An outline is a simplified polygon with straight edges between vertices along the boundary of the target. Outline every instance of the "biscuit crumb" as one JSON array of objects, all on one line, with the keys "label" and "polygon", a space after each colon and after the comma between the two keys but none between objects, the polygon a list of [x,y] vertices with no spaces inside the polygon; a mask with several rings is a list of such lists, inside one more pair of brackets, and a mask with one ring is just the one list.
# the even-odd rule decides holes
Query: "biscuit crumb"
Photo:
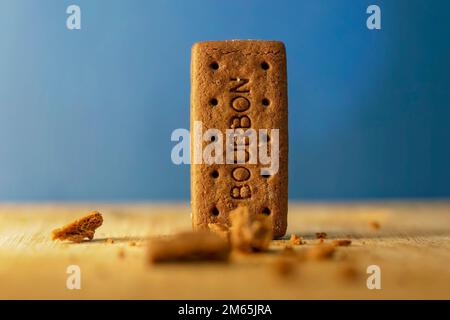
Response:
[{"label": "biscuit crumb", "polygon": [[129,241],[128,244],[129,246],[133,246],[133,247],[137,245],[138,244],[134,241]]},{"label": "biscuit crumb", "polygon": [[276,275],[283,278],[291,277],[295,272],[295,262],[291,259],[284,257],[278,257],[273,263],[273,269]]},{"label": "biscuit crumb", "polygon": [[230,231],[230,238],[233,248],[243,252],[261,252],[267,250],[273,238],[272,225],[270,217],[262,214],[250,214],[248,207],[239,207],[230,213],[231,226]]},{"label": "biscuit crumb", "polygon": [[309,260],[324,260],[332,258],[335,252],[335,246],[328,244],[323,244],[321,245],[316,245],[309,249],[306,253],[306,258]]},{"label": "biscuit crumb", "polygon": [[339,273],[338,273],[341,278],[342,279],[346,281],[352,281],[356,280],[359,276],[359,274],[356,268],[350,265],[346,265],[339,269]]},{"label": "biscuit crumb", "polygon": [[199,231],[195,232],[184,232],[162,238],[157,238],[151,239],[149,245],[148,258],[151,263],[182,261],[224,261],[228,260],[230,250],[228,242],[223,239],[219,236],[209,231]]},{"label": "biscuit crumb", "polygon": [[371,221],[369,224],[370,227],[374,230],[379,230],[381,227],[380,223],[377,221]]},{"label": "biscuit crumb", "polygon": [[209,230],[219,236],[223,239],[227,241],[229,241],[230,236],[230,232],[229,227],[223,224],[217,223],[209,223],[208,226]]},{"label": "biscuit crumb", "polygon": [[107,240],[106,238],[106,243],[110,244],[114,244],[115,241],[113,240],[115,239],[109,238]]},{"label": "biscuit crumb", "polygon": [[316,239],[326,239],[327,237],[327,233],[323,232],[317,232],[316,235]]},{"label": "biscuit crumb", "polygon": [[120,248],[118,252],[118,257],[121,259],[125,258],[125,250],[122,248]]},{"label": "biscuit crumb", "polygon": [[101,214],[97,211],[93,211],[85,216],[73,222],[66,225],[61,228],[56,229],[52,231],[52,240],[68,240],[73,242],[78,243],[82,242],[85,238],[92,240],[94,236],[96,229],[101,226],[103,222],[103,218]]},{"label": "biscuit crumb", "polygon": [[291,234],[290,240],[291,244],[296,245],[300,245],[304,244],[303,238],[295,234]]},{"label": "biscuit crumb", "polygon": [[333,240],[332,243],[335,246],[349,246],[352,242],[351,240],[345,239],[335,239],[337,240]]}]

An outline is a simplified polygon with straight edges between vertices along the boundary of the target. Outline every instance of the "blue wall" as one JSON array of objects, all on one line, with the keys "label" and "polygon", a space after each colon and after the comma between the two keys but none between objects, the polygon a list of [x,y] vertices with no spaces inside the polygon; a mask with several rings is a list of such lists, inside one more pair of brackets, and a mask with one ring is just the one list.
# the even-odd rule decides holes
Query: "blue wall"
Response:
[{"label": "blue wall", "polygon": [[[189,69],[191,44],[200,40],[241,38],[276,39],[284,41],[288,51],[290,127],[290,198],[295,199],[347,199],[393,197],[450,197],[450,2],[413,0],[398,1],[314,0],[270,1],[216,0],[143,1],[61,0],[1,0],[0,5],[0,200],[11,201],[34,200],[155,200],[189,199],[189,167],[172,165],[170,134],[174,128],[189,127]],[[66,27],[66,7],[71,4],[79,4],[82,11],[82,31],[69,31]],[[366,9],[369,4],[379,4],[382,10],[382,31],[371,31],[366,28]]]}]

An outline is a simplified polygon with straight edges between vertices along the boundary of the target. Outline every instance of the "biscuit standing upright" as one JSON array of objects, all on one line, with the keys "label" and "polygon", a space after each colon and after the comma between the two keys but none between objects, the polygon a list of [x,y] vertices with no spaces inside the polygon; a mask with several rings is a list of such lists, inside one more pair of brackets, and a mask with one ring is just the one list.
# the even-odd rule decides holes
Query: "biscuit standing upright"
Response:
[{"label": "biscuit standing upright", "polygon": [[[192,221],[194,230],[207,229],[209,224],[213,223],[229,224],[229,212],[239,206],[247,206],[252,214],[264,214],[271,217],[274,237],[280,237],[285,235],[287,224],[288,176],[288,117],[286,55],[284,43],[276,41],[238,40],[214,41],[196,43],[192,49],[191,72],[191,193]],[[240,163],[227,163],[226,146],[226,129],[240,129],[244,130],[253,129],[257,132],[258,157],[261,151],[260,145],[267,139],[268,145],[266,155],[272,153],[272,161],[278,161],[278,168],[269,175],[260,170],[269,167],[268,163],[262,164],[260,158],[254,163],[255,152],[250,147],[249,139],[244,141],[245,156]],[[211,143],[224,146],[222,155],[223,163],[205,163],[203,156]],[[277,134],[279,143],[277,159],[274,159],[272,143]],[[219,129],[223,136],[207,135],[208,129]],[[264,131],[259,129],[268,129],[267,133],[263,139]],[[236,143],[233,137],[232,144]]]}]

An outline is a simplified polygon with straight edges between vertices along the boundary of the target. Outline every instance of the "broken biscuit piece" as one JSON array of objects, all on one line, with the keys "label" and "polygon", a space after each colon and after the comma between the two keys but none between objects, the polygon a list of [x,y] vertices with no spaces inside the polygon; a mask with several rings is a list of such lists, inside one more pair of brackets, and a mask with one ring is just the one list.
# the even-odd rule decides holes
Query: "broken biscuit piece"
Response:
[{"label": "broken biscuit piece", "polygon": [[233,248],[243,252],[250,252],[267,251],[273,237],[272,224],[270,217],[266,215],[256,213],[252,214],[249,211],[248,207],[239,207],[231,212],[230,213],[231,224],[230,233],[230,239]]},{"label": "broken biscuit piece", "polygon": [[230,248],[228,242],[223,239],[219,236],[209,231],[199,231],[195,232],[185,232],[161,238],[150,239],[148,256],[151,263],[182,261],[226,261],[229,257]]},{"label": "broken biscuit piece", "polygon": [[67,240],[78,243],[86,239],[92,240],[94,236],[96,229],[101,226],[103,222],[103,218],[101,214],[97,211],[93,211],[87,215],[73,222],[66,225],[61,228],[53,230],[52,235],[52,240]]}]

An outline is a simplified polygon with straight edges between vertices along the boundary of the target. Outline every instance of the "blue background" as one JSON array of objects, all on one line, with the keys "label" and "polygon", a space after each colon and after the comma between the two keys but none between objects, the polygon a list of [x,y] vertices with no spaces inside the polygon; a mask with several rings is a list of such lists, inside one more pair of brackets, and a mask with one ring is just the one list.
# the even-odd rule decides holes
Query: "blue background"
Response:
[{"label": "blue background", "polygon": [[[283,40],[286,44],[288,56],[290,143],[290,199],[345,199],[427,197],[450,197],[450,1],[394,0],[279,1],[209,0],[174,1],[28,0],[0,0],[0,201],[66,200],[187,200],[189,196],[189,167],[172,165],[170,153],[174,143],[169,140],[173,129],[189,127],[189,79],[190,47],[195,41],[243,38]],[[379,4],[382,11],[382,31],[371,31],[366,28],[366,7],[371,4]],[[66,27],[66,7],[77,3],[82,9],[82,31],[69,31]]]}]

